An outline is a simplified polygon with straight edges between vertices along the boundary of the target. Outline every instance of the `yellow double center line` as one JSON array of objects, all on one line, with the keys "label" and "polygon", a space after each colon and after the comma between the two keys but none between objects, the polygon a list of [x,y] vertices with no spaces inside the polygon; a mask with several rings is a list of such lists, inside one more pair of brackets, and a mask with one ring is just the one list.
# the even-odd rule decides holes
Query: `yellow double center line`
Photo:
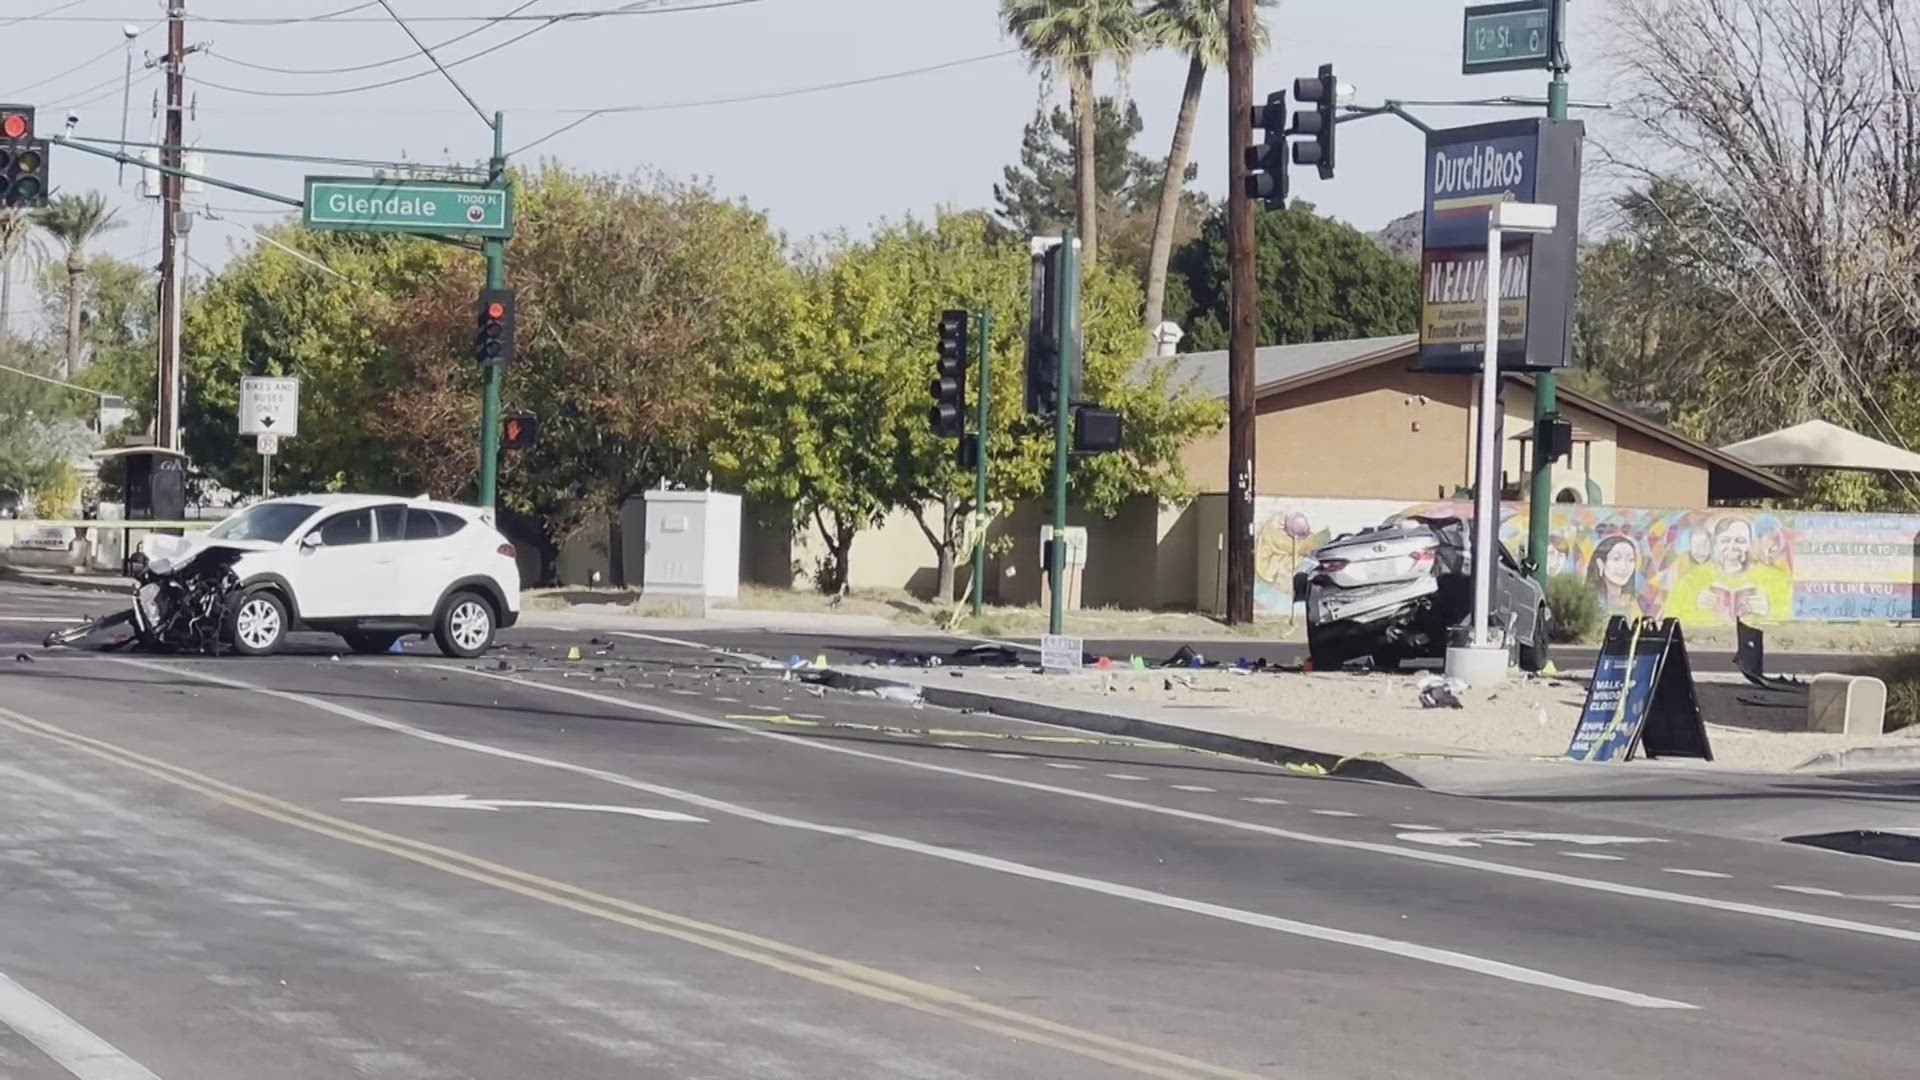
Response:
[{"label": "yellow double center line", "polygon": [[202,795],[225,806],[612,923],[684,942],[873,1000],[904,1007],[995,1034],[1093,1059],[1142,1075],[1181,1080],[1197,1077],[1257,1080],[1255,1075],[1070,1026],[982,1001],[959,992],[734,929],[637,904],[449,849],[377,830],[257,793],[110,743],[0,708],[0,727],[39,737]]}]

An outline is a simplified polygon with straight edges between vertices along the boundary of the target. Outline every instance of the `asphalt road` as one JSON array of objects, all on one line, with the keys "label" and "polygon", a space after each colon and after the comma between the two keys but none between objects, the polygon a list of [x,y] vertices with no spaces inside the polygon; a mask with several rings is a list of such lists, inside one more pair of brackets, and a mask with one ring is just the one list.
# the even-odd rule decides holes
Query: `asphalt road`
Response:
[{"label": "asphalt road", "polygon": [[0,1036],[0,1076],[32,1080],[522,1077],[1666,1077],[1905,1076],[1920,1042],[1920,881],[1913,866],[1384,786],[1306,778],[1242,762],[814,688],[708,649],[618,635],[569,664],[561,637],[525,634],[482,663],[418,655],[338,659],[329,641],[309,639],[295,655],[256,661],[37,651],[48,597],[0,586]]}]

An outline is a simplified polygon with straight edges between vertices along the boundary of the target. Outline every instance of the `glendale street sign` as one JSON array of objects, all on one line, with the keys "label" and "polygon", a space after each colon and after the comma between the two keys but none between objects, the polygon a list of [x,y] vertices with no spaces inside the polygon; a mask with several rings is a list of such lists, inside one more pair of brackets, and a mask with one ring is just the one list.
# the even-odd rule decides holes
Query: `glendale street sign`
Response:
[{"label": "glendale street sign", "polygon": [[509,190],[446,182],[345,178],[306,177],[303,221],[307,228],[321,230],[476,236],[508,239],[512,231],[512,208]]},{"label": "glendale street sign", "polygon": [[1518,0],[1511,2],[1469,7],[1465,11],[1462,72],[1467,74],[1551,68],[1554,40],[1552,0]]}]

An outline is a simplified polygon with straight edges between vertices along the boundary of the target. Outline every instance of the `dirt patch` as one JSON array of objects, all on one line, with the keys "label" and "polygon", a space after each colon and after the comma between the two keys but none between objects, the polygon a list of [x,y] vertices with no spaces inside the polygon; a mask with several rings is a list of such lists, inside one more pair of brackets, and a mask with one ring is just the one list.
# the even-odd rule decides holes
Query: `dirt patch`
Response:
[{"label": "dirt patch", "polygon": [[[1271,718],[1273,739],[1310,740],[1311,729],[1333,729],[1377,741],[1379,753],[1398,753],[1404,747],[1445,747],[1476,756],[1556,758],[1564,755],[1586,696],[1584,678],[1524,678],[1493,689],[1470,688],[1461,694],[1462,709],[1424,708],[1418,703],[1421,674],[1255,672],[1242,675],[1223,670],[1131,670],[1044,676],[1033,672],[983,677],[968,688],[993,693],[996,688],[1054,706],[1095,710],[1144,707],[1148,714],[1172,723],[1210,728],[1228,726],[1244,733],[1244,717]],[[1823,753],[1863,744],[1840,735],[1805,732],[1805,697],[1707,678],[1696,684],[1717,766],[1749,770],[1789,770]],[[1866,744],[1920,746],[1914,728]],[[1210,712],[1223,718],[1216,726],[1205,719]]]}]

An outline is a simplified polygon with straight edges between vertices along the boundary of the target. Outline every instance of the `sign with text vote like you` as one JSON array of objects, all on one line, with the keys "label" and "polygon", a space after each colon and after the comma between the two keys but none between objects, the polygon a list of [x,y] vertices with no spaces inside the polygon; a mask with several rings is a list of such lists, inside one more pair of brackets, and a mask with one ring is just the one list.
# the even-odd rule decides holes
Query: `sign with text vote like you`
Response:
[{"label": "sign with text vote like you", "polygon": [[299,403],[299,379],[288,377],[247,376],[242,378],[239,411],[239,434],[256,436],[269,434],[279,437],[292,437],[298,435]]},{"label": "sign with text vote like you", "polygon": [[1625,762],[1641,749],[1649,758],[1690,757],[1713,760],[1679,620],[1631,620],[1617,615],[1610,621],[1583,708],[1566,756],[1583,762]]}]

